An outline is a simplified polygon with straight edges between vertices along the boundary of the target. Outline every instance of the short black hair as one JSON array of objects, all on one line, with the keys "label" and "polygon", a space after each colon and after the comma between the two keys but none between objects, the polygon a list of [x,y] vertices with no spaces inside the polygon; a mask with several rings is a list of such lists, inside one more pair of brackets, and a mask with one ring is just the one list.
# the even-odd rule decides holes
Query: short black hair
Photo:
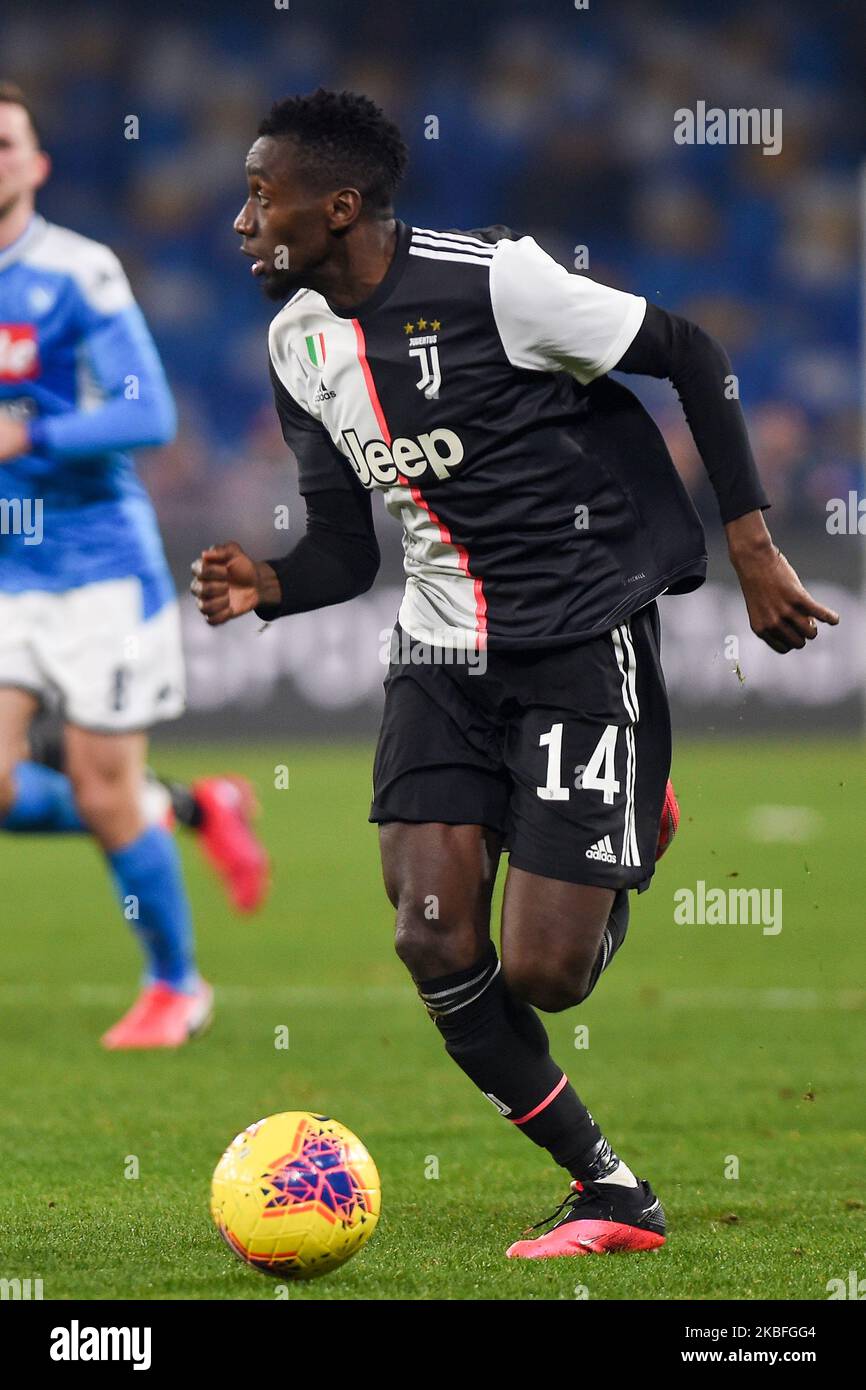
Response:
[{"label": "short black hair", "polygon": [[17,105],[23,108],[28,117],[32,132],[37,145],[41,148],[41,134],[34,110],[21,88],[16,84],[10,81],[0,80],[0,103]]},{"label": "short black hair", "polygon": [[408,163],[408,151],[399,130],[368,97],[347,91],[333,92],[320,88],[310,95],[290,97],[275,103],[258,128],[258,136],[294,139],[301,171],[316,188],[357,187],[369,209],[377,213],[390,210],[395,192],[403,177]]}]

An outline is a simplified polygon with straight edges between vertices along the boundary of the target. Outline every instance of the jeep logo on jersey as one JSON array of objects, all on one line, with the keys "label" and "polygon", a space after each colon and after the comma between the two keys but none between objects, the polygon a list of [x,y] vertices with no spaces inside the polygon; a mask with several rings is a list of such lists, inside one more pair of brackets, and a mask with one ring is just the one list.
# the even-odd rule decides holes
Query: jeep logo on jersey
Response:
[{"label": "jeep logo on jersey", "polygon": [[419,435],[416,439],[405,437],[395,437],[390,446],[380,439],[373,439],[363,447],[355,430],[343,430],[342,435],[353,467],[364,487],[397,483],[400,477],[417,477],[430,470],[439,480],[445,480],[464,458],[462,441],[454,431],[444,428],[439,428]]},{"label": "jeep logo on jersey", "polygon": [[31,324],[0,324],[0,381],[17,381],[35,378],[39,373],[38,347],[35,327]]}]

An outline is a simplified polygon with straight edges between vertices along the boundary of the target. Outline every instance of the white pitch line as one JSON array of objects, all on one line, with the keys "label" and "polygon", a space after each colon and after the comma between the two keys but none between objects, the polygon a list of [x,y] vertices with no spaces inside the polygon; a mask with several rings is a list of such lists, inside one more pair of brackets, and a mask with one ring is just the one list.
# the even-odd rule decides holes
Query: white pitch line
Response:
[{"label": "white pitch line", "polygon": [[844,1010],[866,1010],[866,990],[841,989],[836,991],[786,987],[770,988],[711,988],[704,988],[661,991],[659,996],[662,1007],[677,1009],[715,1008],[722,1009],[748,1009],[808,1011],[821,1009]]},{"label": "white pitch line", "polygon": [[[228,984],[215,986],[216,1001],[223,1006],[240,1007],[264,1004],[277,1004],[301,1006],[323,1004],[376,1006],[403,1002],[418,1006],[417,996],[411,986],[311,986],[307,987],[241,986]],[[74,985],[51,985],[29,982],[19,985],[8,983],[0,985],[0,1001],[8,1003],[62,999],[77,1005],[122,1005],[134,999],[134,986],[126,987],[116,985],[85,983]]]},{"label": "white pitch line", "polygon": [[[697,1009],[791,1011],[797,1012],[821,1010],[866,1011],[866,990],[844,989],[719,987],[650,991],[629,1001],[641,1009],[693,1010]],[[326,1005],[376,1007],[398,1004],[418,1008],[417,997],[411,985],[339,986],[244,986],[227,984],[215,986],[217,1004],[230,1008],[262,1005],[308,1007]],[[91,983],[73,985],[51,985],[28,982],[17,985],[7,983],[0,985],[0,1002],[8,1004],[64,1000],[78,1006],[104,1005],[121,1007],[132,999],[134,990],[122,986]]]}]

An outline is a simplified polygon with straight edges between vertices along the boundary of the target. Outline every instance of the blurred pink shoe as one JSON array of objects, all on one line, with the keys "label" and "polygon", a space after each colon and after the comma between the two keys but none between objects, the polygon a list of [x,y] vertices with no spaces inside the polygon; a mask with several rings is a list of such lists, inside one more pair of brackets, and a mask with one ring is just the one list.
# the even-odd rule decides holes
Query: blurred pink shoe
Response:
[{"label": "blurred pink shoe", "polygon": [[232,902],[240,912],[253,912],[263,904],[269,887],[269,860],[266,852],[252,829],[252,818],[257,808],[252,786],[242,777],[216,776],[199,780],[193,784],[192,791],[202,816],[196,832],[203,851],[222,879]]},{"label": "blurred pink shoe", "polygon": [[178,1047],[205,1029],[213,1018],[213,989],[202,980],[193,993],[183,992],[162,982],[146,987],[131,1008],[101,1039],[103,1046],[110,1050],[165,1048]]}]

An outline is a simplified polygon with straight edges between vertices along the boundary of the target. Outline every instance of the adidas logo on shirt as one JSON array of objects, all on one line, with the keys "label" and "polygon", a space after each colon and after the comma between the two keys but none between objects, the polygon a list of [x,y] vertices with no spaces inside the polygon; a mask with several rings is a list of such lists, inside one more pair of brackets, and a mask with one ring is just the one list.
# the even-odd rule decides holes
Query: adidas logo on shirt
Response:
[{"label": "adidas logo on shirt", "polygon": [[608,863],[617,863],[618,861],[616,856],[613,852],[610,836],[606,835],[586,851],[586,858]]}]

